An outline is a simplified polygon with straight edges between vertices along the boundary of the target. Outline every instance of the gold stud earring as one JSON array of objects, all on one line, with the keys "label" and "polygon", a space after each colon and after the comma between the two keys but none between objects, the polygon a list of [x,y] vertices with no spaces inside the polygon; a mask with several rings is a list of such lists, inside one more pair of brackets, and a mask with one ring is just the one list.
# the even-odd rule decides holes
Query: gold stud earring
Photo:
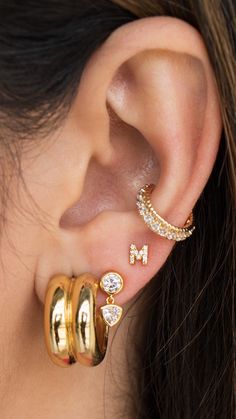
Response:
[{"label": "gold stud earring", "polygon": [[44,314],[44,326],[46,346],[49,355],[52,361],[59,366],[66,367],[77,362],[87,366],[94,366],[99,364],[103,359],[106,353],[109,327],[104,322],[100,312],[96,308],[96,298],[98,287],[98,280],[92,275],[88,273],[70,279],[66,276],[62,275],[55,275],[49,282],[46,292]]},{"label": "gold stud earring", "polygon": [[122,307],[118,306],[119,305],[114,304],[115,301],[113,296],[118,293],[123,289],[123,279],[121,275],[116,272],[106,272],[102,277],[100,281],[100,287],[104,292],[108,294],[106,301],[106,305],[101,307],[101,312],[105,323],[110,327],[111,327],[117,324],[121,318],[123,311]]},{"label": "gold stud earring", "polygon": [[142,261],[143,266],[144,265],[147,265],[148,261],[148,245],[143,245],[143,246],[139,251],[137,248],[135,244],[131,244],[130,247],[129,257],[129,261],[131,265],[134,265],[136,261]]},{"label": "gold stud earring", "polygon": [[139,190],[137,197],[137,205],[139,213],[146,224],[153,232],[169,240],[182,241],[191,236],[196,227],[193,224],[193,213],[191,212],[183,228],[172,225],[162,218],[153,207],[151,203],[151,194],[155,186],[152,184],[148,184]]}]

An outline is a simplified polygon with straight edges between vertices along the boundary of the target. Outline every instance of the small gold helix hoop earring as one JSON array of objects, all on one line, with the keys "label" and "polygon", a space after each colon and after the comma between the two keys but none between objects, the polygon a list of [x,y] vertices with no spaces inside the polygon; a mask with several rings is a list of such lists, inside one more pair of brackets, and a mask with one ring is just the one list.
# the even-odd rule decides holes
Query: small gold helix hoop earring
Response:
[{"label": "small gold helix hoop earring", "polygon": [[148,245],[143,245],[143,246],[139,251],[137,248],[135,244],[131,244],[130,247],[129,261],[131,265],[134,265],[136,261],[142,261],[143,266],[144,265],[147,265],[148,261]]},{"label": "small gold helix hoop earring", "polygon": [[191,212],[183,228],[177,227],[169,223],[162,218],[153,207],[151,203],[151,194],[155,186],[156,185],[151,184],[147,184],[142,188],[138,191],[137,198],[137,205],[139,213],[142,217],[144,221],[151,230],[155,233],[170,240],[180,241],[184,240],[192,235],[193,231],[195,230],[195,226],[193,226],[193,212]]},{"label": "small gold helix hoop earring", "polygon": [[45,298],[44,321],[45,340],[48,353],[53,362],[59,366],[66,367],[73,364],[77,361],[86,366],[94,366],[99,364],[103,359],[106,353],[109,327],[103,320],[101,314],[96,308],[96,298],[98,287],[98,281],[93,275],[86,273],[74,278],[69,279],[66,275],[57,275],[51,278],[48,285]]},{"label": "small gold helix hoop earring", "polygon": [[100,286],[103,291],[108,294],[106,301],[106,305],[101,307],[101,312],[104,320],[107,325],[111,327],[118,323],[121,318],[123,311],[122,307],[118,306],[119,305],[114,304],[114,295],[120,292],[123,288],[123,279],[121,275],[116,272],[106,272],[102,277],[100,281]]}]

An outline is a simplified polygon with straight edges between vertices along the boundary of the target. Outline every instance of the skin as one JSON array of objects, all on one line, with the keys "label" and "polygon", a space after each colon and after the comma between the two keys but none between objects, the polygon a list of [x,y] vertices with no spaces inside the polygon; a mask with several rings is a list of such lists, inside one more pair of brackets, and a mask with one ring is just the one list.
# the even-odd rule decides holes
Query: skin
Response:
[{"label": "skin", "polygon": [[[175,225],[183,225],[199,197],[210,175],[217,153],[221,131],[221,120],[214,78],[202,39],[195,29],[180,20],[164,17],[142,19],[122,26],[111,35],[99,50],[95,52],[85,67],[74,104],[59,130],[29,150],[22,150],[22,172],[30,197],[13,175],[10,187],[10,203],[7,208],[8,223],[1,236],[1,260],[0,303],[2,316],[0,324],[1,353],[0,372],[1,418],[33,418],[104,418],[104,391],[107,418],[127,408],[124,392],[129,392],[131,377],[127,375],[126,352],[126,340],[129,324],[128,318],[122,322],[113,343],[111,355],[99,367],[88,369],[77,364],[69,369],[60,369],[51,362],[46,352],[43,333],[43,303],[48,280],[53,274],[62,273],[69,277],[85,272],[91,272],[99,277],[108,270],[116,270],[124,276],[125,287],[116,299],[117,303],[126,307],[137,293],[161,267],[172,250],[174,243],[159,237],[148,230],[135,210],[135,198],[138,188],[151,181],[157,184],[152,201],[159,213]],[[149,246],[149,264],[144,267],[139,263],[131,267],[128,262],[128,248],[133,241],[139,249],[146,242]],[[104,295],[100,292],[97,305],[105,303]],[[114,376],[119,383],[120,399],[117,394]]]}]

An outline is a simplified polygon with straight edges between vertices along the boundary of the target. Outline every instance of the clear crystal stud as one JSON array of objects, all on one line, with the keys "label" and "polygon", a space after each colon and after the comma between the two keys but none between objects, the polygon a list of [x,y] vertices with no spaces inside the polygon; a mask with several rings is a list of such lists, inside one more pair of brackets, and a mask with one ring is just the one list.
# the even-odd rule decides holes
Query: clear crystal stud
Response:
[{"label": "clear crystal stud", "polygon": [[122,290],[123,286],[123,281],[122,276],[115,272],[109,272],[102,276],[100,283],[100,286],[107,294],[112,295],[116,294]]}]

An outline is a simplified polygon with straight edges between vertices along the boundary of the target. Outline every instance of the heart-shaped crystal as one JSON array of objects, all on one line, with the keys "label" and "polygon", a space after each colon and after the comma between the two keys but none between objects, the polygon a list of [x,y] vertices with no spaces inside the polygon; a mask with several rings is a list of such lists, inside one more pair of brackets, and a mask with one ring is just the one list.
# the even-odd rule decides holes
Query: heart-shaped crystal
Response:
[{"label": "heart-shaped crystal", "polygon": [[114,304],[110,304],[101,307],[101,310],[103,318],[106,324],[111,327],[118,323],[122,315],[123,310],[122,307],[118,306]]},{"label": "heart-shaped crystal", "polygon": [[109,272],[105,274],[104,274],[101,279],[100,284],[101,287],[106,293],[111,295],[120,292],[123,287],[123,281],[122,276],[115,272]]}]

